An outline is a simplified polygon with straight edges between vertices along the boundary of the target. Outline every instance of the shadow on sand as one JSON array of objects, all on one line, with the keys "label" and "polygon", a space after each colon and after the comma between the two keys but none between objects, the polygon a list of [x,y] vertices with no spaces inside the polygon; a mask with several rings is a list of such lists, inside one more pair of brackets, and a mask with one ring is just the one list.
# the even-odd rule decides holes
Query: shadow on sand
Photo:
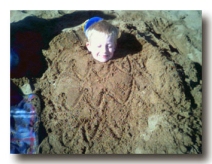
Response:
[{"label": "shadow on sand", "polygon": [[142,46],[141,44],[136,38],[133,34],[125,32],[122,32],[121,35],[117,41],[117,46],[116,50],[114,54],[114,58],[112,59],[123,58],[128,55],[132,55],[137,53],[141,51],[142,50]]}]

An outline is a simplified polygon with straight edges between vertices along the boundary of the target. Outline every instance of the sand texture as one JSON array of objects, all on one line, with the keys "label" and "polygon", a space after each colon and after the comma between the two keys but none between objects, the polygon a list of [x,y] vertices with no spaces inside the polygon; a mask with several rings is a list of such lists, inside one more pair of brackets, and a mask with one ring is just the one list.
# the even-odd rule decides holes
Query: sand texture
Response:
[{"label": "sand texture", "polygon": [[[45,154],[188,154],[202,154],[202,73],[202,20],[200,11],[76,11],[11,11],[11,34],[12,40],[11,44],[27,62],[23,62],[27,71],[18,67],[16,71],[11,72],[11,83],[23,89],[25,85],[29,92],[29,83],[33,93],[38,94],[42,102],[40,140],[40,144],[38,148],[38,153]],[[106,63],[95,61],[85,47],[85,36],[80,25],[87,19],[95,15],[101,16],[119,28],[120,34],[114,58]],[[19,35],[27,37],[17,41]]]}]

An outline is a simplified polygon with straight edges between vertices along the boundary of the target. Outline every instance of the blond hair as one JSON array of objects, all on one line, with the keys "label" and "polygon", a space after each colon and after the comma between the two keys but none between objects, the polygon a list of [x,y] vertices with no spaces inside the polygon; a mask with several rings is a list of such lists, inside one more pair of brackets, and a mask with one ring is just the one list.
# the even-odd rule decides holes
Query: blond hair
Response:
[{"label": "blond hair", "polygon": [[103,20],[101,21],[100,21],[96,23],[95,23],[89,27],[86,31],[86,35],[88,40],[89,41],[92,36],[92,34],[96,32],[100,32],[108,35],[114,37],[115,40],[117,40],[119,31],[118,30],[116,27],[104,20]]}]

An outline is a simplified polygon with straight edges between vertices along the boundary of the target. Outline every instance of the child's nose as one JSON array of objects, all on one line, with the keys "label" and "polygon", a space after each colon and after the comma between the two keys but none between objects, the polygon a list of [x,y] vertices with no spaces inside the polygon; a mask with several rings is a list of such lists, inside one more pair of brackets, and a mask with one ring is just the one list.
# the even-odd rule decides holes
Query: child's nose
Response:
[{"label": "child's nose", "polygon": [[107,51],[107,47],[106,46],[102,46],[101,49],[102,53],[106,53]]}]

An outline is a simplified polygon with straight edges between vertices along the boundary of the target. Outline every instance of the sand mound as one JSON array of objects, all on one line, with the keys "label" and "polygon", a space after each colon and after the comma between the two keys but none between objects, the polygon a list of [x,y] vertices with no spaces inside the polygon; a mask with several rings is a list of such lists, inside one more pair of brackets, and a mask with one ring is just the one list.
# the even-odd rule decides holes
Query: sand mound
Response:
[{"label": "sand mound", "polygon": [[[63,33],[54,38],[51,42],[49,50],[43,52],[48,62],[48,68],[42,77],[39,84],[45,105],[42,116],[42,120],[49,136],[40,145],[40,153],[57,153],[61,154],[72,153],[142,153],[184,153],[191,152],[198,153],[198,148],[194,147],[194,138],[200,140],[198,135],[194,135],[194,130],[189,127],[193,121],[190,112],[190,102],[186,100],[185,88],[180,75],[181,71],[173,61],[168,60],[166,56],[143,38],[139,36],[134,38],[132,34],[123,32],[119,40],[119,46],[115,55],[115,59],[105,63],[100,63],[93,60],[91,56],[76,36],[81,36],[81,31],[74,31],[76,32]],[[133,46],[137,44],[137,48],[128,48]],[[135,29],[133,33],[139,33]],[[121,43],[125,43],[124,47]],[[125,54],[122,58],[121,54]]]}]

